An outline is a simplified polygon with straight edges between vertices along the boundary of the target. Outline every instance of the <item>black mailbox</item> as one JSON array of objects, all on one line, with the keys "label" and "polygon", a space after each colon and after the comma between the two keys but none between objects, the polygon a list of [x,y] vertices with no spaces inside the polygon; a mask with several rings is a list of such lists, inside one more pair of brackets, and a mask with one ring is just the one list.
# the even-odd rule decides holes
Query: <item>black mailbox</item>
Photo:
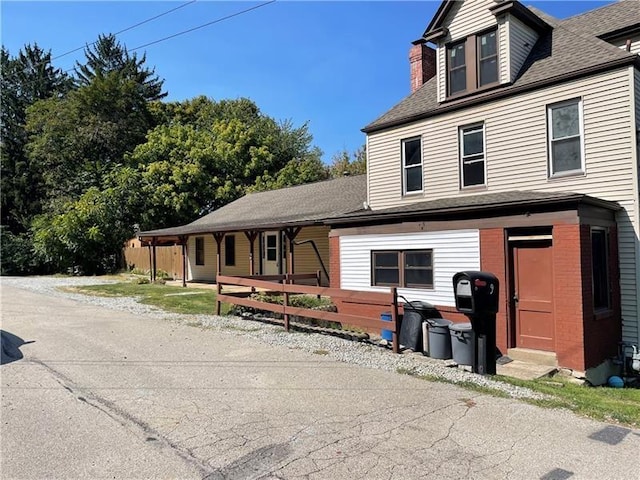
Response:
[{"label": "black mailbox", "polygon": [[472,271],[464,271],[454,274],[453,281],[454,295],[457,310],[469,317],[474,332],[473,351],[473,371],[482,374],[496,374],[496,313],[498,312],[499,282],[496,276],[488,272]]},{"label": "black mailbox", "polygon": [[464,271],[455,274],[453,278],[454,288],[454,292],[457,310],[468,315],[479,315],[494,314],[498,312],[499,281],[496,276],[488,272],[470,271]]}]

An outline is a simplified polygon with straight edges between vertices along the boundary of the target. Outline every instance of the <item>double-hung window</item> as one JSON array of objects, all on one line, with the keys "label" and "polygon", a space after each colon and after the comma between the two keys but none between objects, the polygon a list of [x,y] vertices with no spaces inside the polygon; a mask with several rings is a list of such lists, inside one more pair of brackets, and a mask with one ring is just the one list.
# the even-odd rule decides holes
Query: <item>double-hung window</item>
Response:
[{"label": "double-hung window", "polygon": [[460,128],[459,132],[460,144],[460,157],[461,165],[460,169],[461,185],[462,188],[478,186],[482,186],[486,184],[485,175],[485,145],[484,124],[477,124],[475,125]]},{"label": "double-hung window", "polygon": [[497,41],[497,31],[493,30],[477,36],[478,77],[478,86],[480,87],[498,82],[498,64]]},{"label": "double-hung window", "polygon": [[371,284],[374,286],[394,286],[408,288],[433,288],[433,252],[429,249],[423,250],[414,250],[374,251],[371,253],[372,257],[372,280]]},{"label": "double-hung window", "polygon": [[584,166],[582,106],[582,102],[578,99],[547,106],[548,132],[549,170],[551,176],[584,172]]},{"label": "double-hung window", "polygon": [[423,191],[423,180],[421,142],[421,138],[407,139],[402,141],[403,184],[403,194],[409,194]]},{"label": "double-hung window", "polygon": [[204,240],[204,237],[196,237],[195,239],[195,243],[196,265],[200,266],[205,264]]},{"label": "double-hung window", "polygon": [[467,87],[467,83],[466,50],[466,42],[463,41],[452,45],[448,47],[448,91],[449,95],[454,95],[466,91]]},{"label": "double-hung window", "polygon": [[606,229],[597,229],[593,228],[591,232],[592,260],[592,274],[593,304],[594,310],[604,309],[609,308],[610,304],[609,285],[609,270],[608,247],[608,237]]}]

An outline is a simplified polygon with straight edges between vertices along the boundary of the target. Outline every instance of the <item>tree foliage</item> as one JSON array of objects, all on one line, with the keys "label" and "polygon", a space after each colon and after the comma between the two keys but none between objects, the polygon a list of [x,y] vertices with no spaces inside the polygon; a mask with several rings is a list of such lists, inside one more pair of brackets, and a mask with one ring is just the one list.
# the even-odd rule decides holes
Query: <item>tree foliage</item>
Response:
[{"label": "tree foliage", "polygon": [[330,168],[330,173],[332,178],[348,175],[356,175],[365,174],[367,170],[366,149],[364,145],[351,154],[346,149],[338,153],[333,156]]}]

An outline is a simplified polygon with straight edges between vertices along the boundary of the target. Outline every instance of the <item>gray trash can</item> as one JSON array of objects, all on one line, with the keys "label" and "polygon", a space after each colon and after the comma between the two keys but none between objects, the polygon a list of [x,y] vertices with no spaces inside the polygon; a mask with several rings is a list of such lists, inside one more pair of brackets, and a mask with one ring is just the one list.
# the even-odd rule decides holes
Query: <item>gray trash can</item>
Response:
[{"label": "gray trash can", "polygon": [[429,344],[428,348],[430,357],[438,359],[450,359],[452,355],[449,327],[453,322],[449,320],[438,318],[431,318],[427,320],[429,330],[428,334]]},{"label": "gray trash can", "polygon": [[449,329],[450,333],[453,359],[458,365],[473,365],[473,337],[474,333],[472,329],[471,323],[460,323],[458,324],[450,324]]}]

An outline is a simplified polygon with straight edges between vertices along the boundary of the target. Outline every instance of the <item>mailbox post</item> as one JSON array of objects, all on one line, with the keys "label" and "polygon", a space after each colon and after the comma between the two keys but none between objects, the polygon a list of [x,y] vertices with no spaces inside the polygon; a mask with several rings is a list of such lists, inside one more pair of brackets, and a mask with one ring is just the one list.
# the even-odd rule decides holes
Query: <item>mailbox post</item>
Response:
[{"label": "mailbox post", "polygon": [[485,374],[496,374],[496,313],[498,312],[499,282],[496,276],[487,272],[465,271],[456,273],[453,278],[453,286],[456,305],[456,309],[469,317],[474,333],[473,364],[472,366],[474,373]]}]

